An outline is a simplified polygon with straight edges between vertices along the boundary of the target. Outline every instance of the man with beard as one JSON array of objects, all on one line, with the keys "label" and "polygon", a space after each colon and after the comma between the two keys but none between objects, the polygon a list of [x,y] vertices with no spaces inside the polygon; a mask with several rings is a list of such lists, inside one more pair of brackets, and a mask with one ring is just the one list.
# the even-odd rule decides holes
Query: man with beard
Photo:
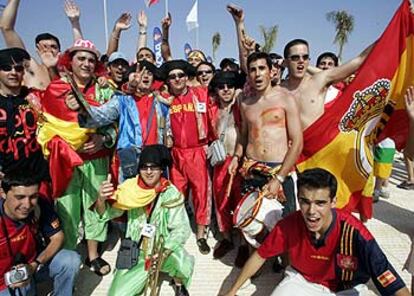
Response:
[{"label": "man with beard", "polygon": [[190,188],[191,188],[195,213],[195,218],[197,226],[196,238],[199,251],[203,254],[207,254],[211,251],[207,243],[205,229],[210,224],[211,206],[211,201],[208,192],[208,180],[207,159],[206,151],[208,142],[215,138],[214,131],[212,127],[212,110],[206,88],[198,87],[189,87],[187,84],[189,74],[194,72],[193,67],[187,62],[183,60],[173,60],[163,64],[161,68],[162,73],[168,86],[169,93],[173,98],[170,108],[171,134],[173,143],[172,153],[173,163],[171,171],[171,179],[174,185],[187,197]]}]

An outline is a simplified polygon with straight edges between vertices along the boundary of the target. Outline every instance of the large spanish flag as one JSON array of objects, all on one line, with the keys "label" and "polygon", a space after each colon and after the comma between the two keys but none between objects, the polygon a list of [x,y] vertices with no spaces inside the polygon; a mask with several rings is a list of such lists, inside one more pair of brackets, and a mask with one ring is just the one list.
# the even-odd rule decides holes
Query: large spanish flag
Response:
[{"label": "large spanish flag", "polygon": [[[69,84],[61,79],[51,82],[43,94],[42,102],[43,116],[47,119],[39,125],[39,130],[37,139],[42,148],[43,153],[49,161],[49,169],[52,181],[52,198],[59,198],[65,191],[71,179],[75,167],[83,164],[83,159],[76,151],[89,139],[89,134],[96,131],[92,129],[81,128],[78,123],[77,112],[71,110],[66,106],[65,101],[66,96],[71,92],[71,88]],[[95,94],[95,88],[91,87],[85,96],[87,101],[96,105],[97,103],[93,101]]]},{"label": "large spanish flag", "polygon": [[338,180],[337,206],[352,211],[359,211],[364,217],[372,218],[372,187],[373,148],[375,144],[385,137],[390,137],[395,141],[398,148],[403,147],[407,138],[408,120],[405,112],[403,95],[408,86],[414,85],[414,17],[410,10],[409,0],[404,0],[388,26],[361,67],[352,83],[345,88],[341,96],[317,121],[304,131],[304,146],[302,154],[298,162],[299,171],[316,167],[324,168],[334,174]]}]

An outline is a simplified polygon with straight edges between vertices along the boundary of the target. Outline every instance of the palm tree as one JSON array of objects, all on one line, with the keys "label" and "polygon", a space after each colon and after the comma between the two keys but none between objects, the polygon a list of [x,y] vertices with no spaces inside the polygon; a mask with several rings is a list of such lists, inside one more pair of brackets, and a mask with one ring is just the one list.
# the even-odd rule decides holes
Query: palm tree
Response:
[{"label": "palm tree", "polygon": [[263,52],[270,53],[274,46],[276,42],[278,30],[278,25],[275,25],[268,28],[264,27],[265,26],[260,26],[260,30],[263,36],[264,42],[263,46],[261,47]]},{"label": "palm tree", "polygon": [[213,57],[213,61],[215,61],[215,55],[217,50],[220,45],[221,41],[221,36],[219,32],[216,32],[212,37],[212,49],[213,49],[212,53]]},{"label": "palm tree", "polygon": [[336,33],[334,43],[337,43],[339,48],[338,55],[339,60],[341,60],[344,46],[348,41],[348,37],[354,28],[354,17],[350,14],[349,14],[344,10],[340,10],[338,11],[332,11],[326,14],[327,20],[335,25],[335,29]]}]

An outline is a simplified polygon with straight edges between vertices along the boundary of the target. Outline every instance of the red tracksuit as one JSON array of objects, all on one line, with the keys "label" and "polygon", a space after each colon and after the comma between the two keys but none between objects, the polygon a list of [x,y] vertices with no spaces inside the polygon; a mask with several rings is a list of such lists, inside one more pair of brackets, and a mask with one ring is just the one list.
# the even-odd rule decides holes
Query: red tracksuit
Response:
[{"label": "red tracksuit", "polygon": [[[214,132],[211,125],[212,109],[206,88],[195,88],[189,87],[186,94],[175,97],[170,107],[170,117],[172,134],[174,142],[172,150],[173,165],[171,171],[171,179],[174,185],[185,195],[191,187],[196,217],[196,223],[199,225],[209,225],[211,213],[211,200],[208,196],[208,175],[206,153],[207,145],[210,139],[214,138]],[[196,109],[200,116],[202,125],[199,130],[204,132],[205,136],[200,139],[196,116]],[[195,103],[194,96],[199,104]]]}]

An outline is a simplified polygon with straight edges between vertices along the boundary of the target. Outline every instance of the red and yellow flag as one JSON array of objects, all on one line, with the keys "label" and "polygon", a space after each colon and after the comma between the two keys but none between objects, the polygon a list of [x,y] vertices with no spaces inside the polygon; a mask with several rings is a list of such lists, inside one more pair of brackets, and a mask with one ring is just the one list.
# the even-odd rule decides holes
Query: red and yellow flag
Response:
[{"label": "red and yellow flag", "polygon": [[404,0],[386,29],[359,70],[354,80],[344,90],[342,95],[327,112],[308,128],[304,132],[304,148],[297,166],[300,171],[311,168],[320,167],[326,169],[336,176],[338,181],[337,206],[352,211],[358,211],[368,218],[372,218],[372,185],[373,146],[380,140],[386,137],[394,139],[398,148],[403,147],[407,138],[408,120],[404,108],[404,93],[408,86],[414,85],[414,17],[410,10],[409,0]]}]

